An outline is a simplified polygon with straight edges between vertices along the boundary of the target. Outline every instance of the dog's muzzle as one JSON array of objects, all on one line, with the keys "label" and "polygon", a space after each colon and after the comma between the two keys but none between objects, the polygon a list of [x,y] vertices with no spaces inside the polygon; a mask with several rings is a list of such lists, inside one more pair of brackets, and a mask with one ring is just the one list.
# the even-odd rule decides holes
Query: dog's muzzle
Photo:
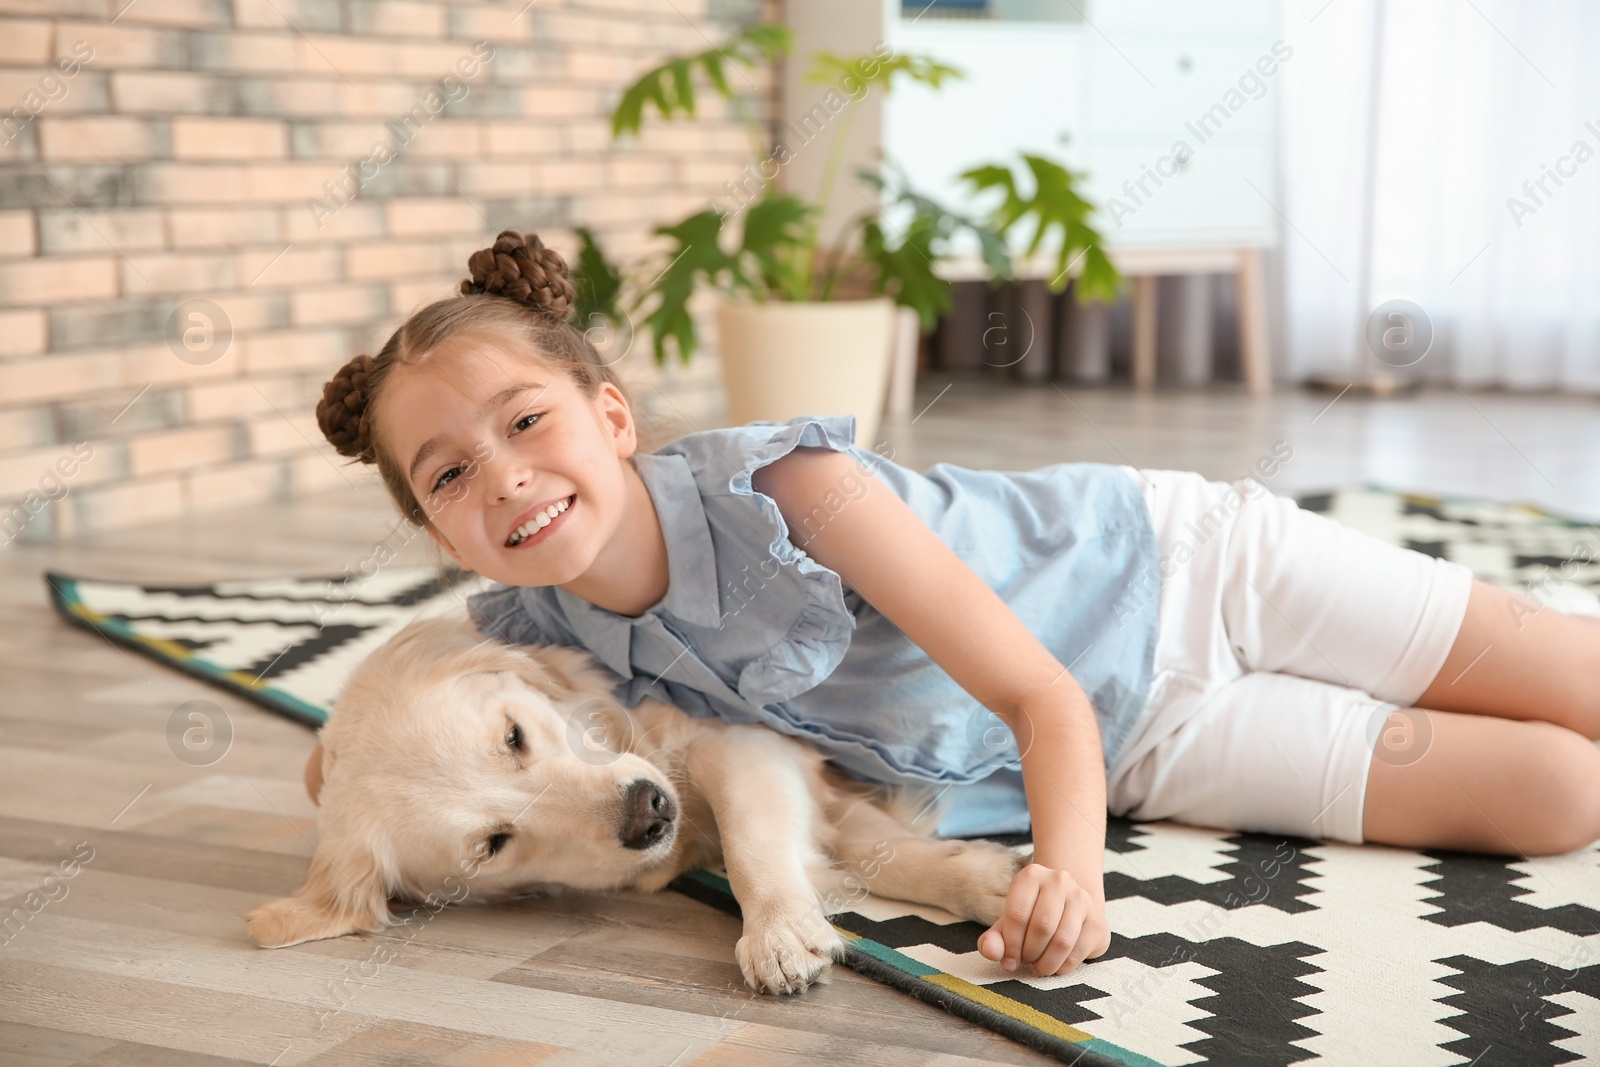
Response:
[{"label": "dog's muzzle", "polygon": [[638,779],[628,786],[623,803],[623,817],[618,836],[623,847],[635,850],[644,850],[654,846],[670,836],[676,815],[675,803],[655,784],[647,779]]}]

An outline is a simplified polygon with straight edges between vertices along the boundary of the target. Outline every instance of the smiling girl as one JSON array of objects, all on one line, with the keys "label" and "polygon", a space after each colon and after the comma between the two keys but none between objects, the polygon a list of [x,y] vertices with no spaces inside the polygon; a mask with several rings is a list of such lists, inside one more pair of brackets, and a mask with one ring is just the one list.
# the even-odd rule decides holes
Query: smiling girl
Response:
[{"label": "smiling girl", "polygon": [[[1600,837],[1600,650],[1600,628],[1475,581],[1464,566],[1374,540],[1273,495],[1249,478],[1229,485],[1186,472],[1067,462],[1028,471],[978,471],[941,463],[920,474],[855,445],[852,416],[808,417],[696,432],[646,451],[625,386],[569,319],[574,294],[563,259],[532,235],[508,230],[470,257],[461,293],[413,314],[374,357],[357,356],[327,383],[317,418],[340,453],[376,464],[395,503],[457,562],[499,584],[468,602],[478,628],[509,643],[583,646],[616,675],[618,700],[631,708],[650,695],[697,715],[765,725],[812,742],[848,773],[872,781],[941,783],[938,831],[944,837],[1032,831],[1034,859],[1014,877],[1004,916],[978,938],[979,952],[1010,970],[1029,962],[1037,975],[1062,975],[1110,947],[1103,869],[1106,813],[1344,841],[1532,854],[1573,850]],[[313,800],[320,785],[320,748],[306,767]]]}]

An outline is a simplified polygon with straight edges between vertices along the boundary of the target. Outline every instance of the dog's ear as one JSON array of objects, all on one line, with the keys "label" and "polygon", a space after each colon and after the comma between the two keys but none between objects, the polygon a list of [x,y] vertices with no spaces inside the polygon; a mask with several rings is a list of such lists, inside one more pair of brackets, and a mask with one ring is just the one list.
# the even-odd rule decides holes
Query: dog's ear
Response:
[{"label": "dog's ear", "polygon": [[[324,785],[331,777],[338,753],[333,741],[337,732],[329,729],[330,720],[324,723],[317,733],[317,739],[321,752],[319,767],[321,781]],[[314,798],[314,803],[320,802]]]},{"label": "dog's ear", "polygon": [[503,650],[502,655],[505,669],[512,671],[526,683],[557,702],[585,698],[603,698],[609,700],[614,696],[614,683],[598,665],[590,653],[578,648],[552,646],[519,646]]},{"label": "dog's ear", "polygon": [[371,655],[359,670],[389,675],[422,664],[431,665],[436,674],[506,670],[554,701],[613,696],[617,678],[584,649],[557,645],[512,644],[482,632],[463,612],[415,619]]},{"label": "dog's ear", "polygon": [[337,867],[325,854],[326,843],[313,854],[306,883],[295,896],[260,905],[245,916],[252,937],[261,947],[282,947],[307,941],[336,937],[360,931],[379,932],[392,922],[388,907],[389,889],[376,857],[368,848],[340,849]]}]

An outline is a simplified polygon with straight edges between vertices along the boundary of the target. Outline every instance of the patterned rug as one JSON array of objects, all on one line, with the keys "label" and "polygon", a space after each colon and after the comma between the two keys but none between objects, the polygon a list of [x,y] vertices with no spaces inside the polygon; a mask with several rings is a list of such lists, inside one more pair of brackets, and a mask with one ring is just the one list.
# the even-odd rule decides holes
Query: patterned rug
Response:
[{"label": "patterned rug", "polygon": [[[1109,952],[1061,978],[1035,979],[1008,974],[975,951],[981,927],[934,908],[867,897],[831,917],[850,942],[849,967],[1066,1062],[1085,1065],[1466,1064],[1556,1065],[1600,1055],[1600,848],[1532,860],[1342,844],[1109,818],[1104,881],[1113,936]],[[391,567],[363,580],[291,578],[190,586],[151,586],[47,574],[55,604],[67,619],[310,725],[319,725],[355,664],[417,614],[462,610],[465,596],[483,586],[477,575]],[[1299,504],[1386,540],[1464,563],[1481,576],[1553,610],[1600,615],[1600,536],[1594,526],[1522,505],[1402,494],[1368,487],[1297,497]],[[699,870],[679,878],[670,888],[737,915],[725,879]],[[1029,852],[1026,836],[1000,839]]]}]

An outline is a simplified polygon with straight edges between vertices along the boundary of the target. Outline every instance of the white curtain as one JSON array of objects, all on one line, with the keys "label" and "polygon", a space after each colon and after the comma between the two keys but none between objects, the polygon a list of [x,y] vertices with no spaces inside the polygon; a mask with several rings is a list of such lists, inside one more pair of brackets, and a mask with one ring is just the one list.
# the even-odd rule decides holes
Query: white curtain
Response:
[{"label": "white curtain", "polygon": [[[1600,391],[1600,3],[1584,0],[1284,0],[1284,36],[1295,52],[1283,66],[1281,141],[1284,289],[1290,379],[1357,373],[1368,312],[1389,299],[1408,299],[1423,308],[1436,330],[1433,348],[1407,374],[1469,386]],[[1372,166],[1370,227],[1366,226],[1369,149]]]}]

